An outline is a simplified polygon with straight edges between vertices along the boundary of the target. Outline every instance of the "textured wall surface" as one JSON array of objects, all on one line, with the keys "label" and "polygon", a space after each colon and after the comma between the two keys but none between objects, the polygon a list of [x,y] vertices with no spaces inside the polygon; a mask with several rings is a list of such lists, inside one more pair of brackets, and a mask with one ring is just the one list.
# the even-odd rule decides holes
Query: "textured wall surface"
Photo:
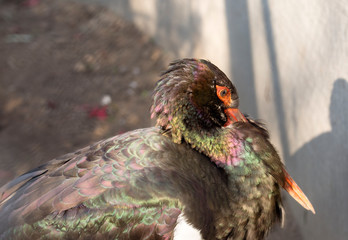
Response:
[{"label": "textured wall surface", "polygon": [[103,0],[87,0],[83,2],[97,2],[108,6],[118,14],[134,22],[137,26],[150,35],[174,58],[181,57],[190,57],[207,58],[220,67],[237,86],[240,94],[242,110],[253,116],[264,120],[270,130],[273,141],[285,159],[289,171],[310,199],[317,212],[314,216],[300,207],[293,200],[289,200],[296,223],[300,228],[303,239],[345,239],[348,233],[348,89],[348,6],[345,1],[340,0],[326,1],[322,0],[290,1],[263,0],[259,1],[248,0],[222,1],[195,0],[191,1],[177,0],[121,1]]}]

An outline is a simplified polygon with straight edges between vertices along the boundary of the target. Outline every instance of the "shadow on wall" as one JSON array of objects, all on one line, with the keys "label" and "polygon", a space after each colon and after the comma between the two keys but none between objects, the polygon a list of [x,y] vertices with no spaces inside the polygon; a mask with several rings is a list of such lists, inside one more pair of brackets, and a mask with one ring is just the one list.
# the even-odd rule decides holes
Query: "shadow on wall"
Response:
[{"label": "shadow on wall", "polygon": [[157,0],[156,3],[157,18],[156,21],[156,30],[155,37],[158,42],[166,42],[166,47],[169,52],[173,52],[176,57],[183,55],[183,53],[188,57],[194,56],[194,51],[196,47],[195,43],[199,42],[199,39],[201,35],[201,20],[199,16],[195,14],[193,9],[190,9],[192,4],[177,4],[176,1],[167,1]]},{"label": "shadow on wall", "polygon": [[[306,229],[303,233],[305,239],[345,239],[348,234],[348,203],[347,205],[348,193],[347,187],[348,179],[348,82],[344,79],[339,79],[335,80],[332,92],[330,106],[330,121],[332,130],[322,134],[308,142],[291,157],[287,164],[291,172],[297,172],[297,181],[302,187],[313,204],[316,211],[316,215],[312,215],[311,213],[300,208],[292,207],[296,214],[299,225]],[[307,174],[312,173],[316,175]]]},{"label": "shadow on wall", "polygon": [[271,16],[271,11],[268,0],[262,0],[262,5],[263,19],[265,26],[265,34],[267,42],[269,61],[271,65],[271,72],[272,84],[274,95],[274,100],[275,108],[277,115],[277,120],[280,137],[282,146],[283,154],[285,161],[289,158],[289,145],[288,141],[287,128],[285,122],[285,116],[283,104],[283,98],[280,83],[281,81],[278,66],[277,54],[275,46],[274,33]]},{"label": "shadow on wall", "polygon": [[227,24],[227,28],[230,53],[230,66],[232,75],[232,79],[236,86],[241,100],[241,109],[252,116],[253,118],[257,118],[258,114],[257,109],[253,67],[252,51],[249,21],[249,13],[247,3],[247,1],[243,0],[230,1],[226,0],[225,3],[225,12]]}]

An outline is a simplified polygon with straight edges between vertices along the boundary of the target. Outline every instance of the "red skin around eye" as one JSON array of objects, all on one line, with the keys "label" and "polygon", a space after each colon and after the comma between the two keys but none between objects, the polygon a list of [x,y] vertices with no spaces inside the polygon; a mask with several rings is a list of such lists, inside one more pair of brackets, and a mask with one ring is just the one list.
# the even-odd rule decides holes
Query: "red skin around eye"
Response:
[{"label": "red skin around eye", "polygon": [[[229,89],[230,88],[228,88],[224,86],[219,86],[217,85],[216,87],[217,91],[217,95],[220,100],[226,105],[226,107],[230,106],[232,101],[231,98],[231,93]],[[223,96],[221,96],[221,93],[224,89],[226,92],[227,93]]]}]

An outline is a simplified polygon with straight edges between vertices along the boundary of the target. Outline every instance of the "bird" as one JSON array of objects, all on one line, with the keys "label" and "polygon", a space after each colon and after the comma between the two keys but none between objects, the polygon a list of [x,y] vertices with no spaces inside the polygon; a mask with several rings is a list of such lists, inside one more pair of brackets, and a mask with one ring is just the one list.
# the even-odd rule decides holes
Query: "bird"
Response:
[{"label": "bird", "polygon": [[274,224],[282,221],[284,217],[280,188],[285,189],[302,207],[315,213],[313,206],[305,195],[288,173],[276,150],[271,143],[266,127],[239,111],[239,98],[236,88],[224,73],[215,65],[208,60],[189,58],[172,61],[157,82],[152,96],[151,117],[156,119],[156,126],[131,131],[100,141],[81,149],[54,159],[16,178],[3,186],[0,190],[0,239],[166,239],[177,239],[178,228],[183,222],[194,229],[201,239],[264,239]]}]

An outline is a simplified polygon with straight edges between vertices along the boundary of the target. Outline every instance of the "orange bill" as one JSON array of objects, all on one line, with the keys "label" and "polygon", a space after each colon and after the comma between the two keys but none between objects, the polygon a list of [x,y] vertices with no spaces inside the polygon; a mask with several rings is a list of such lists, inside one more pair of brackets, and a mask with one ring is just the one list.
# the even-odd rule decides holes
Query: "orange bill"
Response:
[{"label": "orange bill", "polygon": [[314,215],[315,213],[315,211],[312,205],[306,196],[295,182],[287,172],[284,168],[283,170],[285,175],[285,183],[283,187],[294,199],[306,209],[312,211]]},{"label": "orange bill", "polygon": [[225,114],[226,114],[228,119],[224,126],[227,126],[235,122],[241,121],[242,122],[248,122],[248,121],[245,117],[240,111],[238,108],[228,108],[226,109],[225,110]]}]

